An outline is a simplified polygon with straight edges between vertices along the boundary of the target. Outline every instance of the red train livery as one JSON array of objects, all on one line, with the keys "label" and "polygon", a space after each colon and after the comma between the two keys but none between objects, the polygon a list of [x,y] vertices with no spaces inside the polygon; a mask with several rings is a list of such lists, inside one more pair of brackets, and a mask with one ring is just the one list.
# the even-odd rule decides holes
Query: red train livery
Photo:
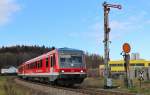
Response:
[{"label": "red train livery", "polygon": [[84,52],[80,50],[73,49],[67,48],[60,48],[58,49],[54,49],[47,53],[37,57],[25,62],[21,65],[18,68],[18,76],[25,79],[36,80],[42,81],[45,82],[49,82],[55,84],[55,83],[59,84],[72,85],[81,83],[86,77],[87,73],[86,74],[86,69],[84,57]]}]

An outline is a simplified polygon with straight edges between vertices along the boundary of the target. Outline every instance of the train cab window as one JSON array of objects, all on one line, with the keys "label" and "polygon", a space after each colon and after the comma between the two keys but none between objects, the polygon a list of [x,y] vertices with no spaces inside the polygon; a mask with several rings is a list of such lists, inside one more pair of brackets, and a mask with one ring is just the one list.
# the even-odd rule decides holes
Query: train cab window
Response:
[{"label": "train cab window", "polygon": [[48,62],[48,58],[46,58],[46,67],[50,66],[49,65]]}]

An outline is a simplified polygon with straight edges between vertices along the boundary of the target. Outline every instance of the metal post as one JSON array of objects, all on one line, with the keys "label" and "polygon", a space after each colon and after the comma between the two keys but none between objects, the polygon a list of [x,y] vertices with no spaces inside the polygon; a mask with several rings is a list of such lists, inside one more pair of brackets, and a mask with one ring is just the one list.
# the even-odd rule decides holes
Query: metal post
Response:
[{"label": "metal post", "polygon": [[[108,81],[107,83],[108,79],[109,78],[111,77],[108,75],[110,75],[109,72],[109,67],[108,63],[109,59],[109,34],[110,30],[108,20],[108,14],[110,10],[110,8],[106,8],[108,7],[104,4],[104,57],[105,55],[104,59],[105,69],[105,74],[104,87],[106,87],[107,89],[108,85]],[[110,85],[108,86],[113,86],[111,84],[112,84],[111,82]]]},{"label": "metal post", "polygon": [[129,65],[130,55],[126,53],[125,54],[125,58],[124,59],[125,63],[124,63],[125,65],[126,77],[127,86],[129,89],[130,83],[129,81],[130,80],[129,76],[130,78],[129,74],[130,76],[129,72],[130,74],[129,69]]},{"label": "metal post", "polygon": [[109,15],[110,7],[121,9],[121,6],[120,5],[116,5],[108,4],[105,2],[103,3],[104,11],[104,42],[103,40],[104,44],[104,63],[105,67],[104,76],[105,77],[104,82],[104,88],[111,88],[112,87],[112,83],[110,71],[109,64],[108,63],[110,58],[109,57],[109,50],[110,52],[109,47],[109,42],[110,44],[109,35],[110,30],[109,25],[109,18],[108,20]]},{"label": "metal post", "polygon": [[130,72],[129,68],[130,62],[129,63],[130,59],[130,54],[126,53],[123,54],[124,60],[124,66],[126,75],[125,78],[125,86],[126,84],[127,88],[131,88],[132,86],[132,81],[130,77]]},{"label": "metal post", "polygon": [[130,68],[129,70],[130,62],[130,56],[129,52],[131,51],[131,48],[129,44],[128,43],[124,43],[122,47],[123,50],[121,54],[123,56],[124,60],[124,67],[126,75],[124,79],[125,86],[128,86],[126,87],[131,88],[132,86],[132,81],[130,75]]}]

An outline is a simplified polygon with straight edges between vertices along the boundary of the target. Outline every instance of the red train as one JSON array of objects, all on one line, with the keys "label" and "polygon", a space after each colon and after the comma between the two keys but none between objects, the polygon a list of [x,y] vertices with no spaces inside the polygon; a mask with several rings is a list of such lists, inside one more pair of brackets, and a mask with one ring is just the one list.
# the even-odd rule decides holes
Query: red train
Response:
[{"label": "red train", "polygon": [[60,48],[58,49],[54,49],[47,53],[37,57],[25,62],[21,65],[18,68],[18,76],[25,79],[34,80],[38,80],[44,82],[49,82],[55,84],[68,85],[72,85],[82,83],[82,81],[86,78],[87,72],[86,74],[86,69],[84,57],[84,52],[80,50],[73,49],[67,48]]}]

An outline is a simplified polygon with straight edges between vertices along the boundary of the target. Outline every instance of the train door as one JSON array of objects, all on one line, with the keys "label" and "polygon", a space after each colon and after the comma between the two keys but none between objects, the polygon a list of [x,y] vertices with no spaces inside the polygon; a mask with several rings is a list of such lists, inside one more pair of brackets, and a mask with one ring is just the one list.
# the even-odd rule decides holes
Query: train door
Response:
[{"label": "train door", "polygon": [[50,56],[50,59],[51,63],[50,61],[51,65],[50,72],[54,72],[54,66],[56,62],[55,54],[54,54]]},{"label": "train door", "polygon": [[49,72],[50,68],[50,57],[47,57],[46,60],[46,72]]}]

